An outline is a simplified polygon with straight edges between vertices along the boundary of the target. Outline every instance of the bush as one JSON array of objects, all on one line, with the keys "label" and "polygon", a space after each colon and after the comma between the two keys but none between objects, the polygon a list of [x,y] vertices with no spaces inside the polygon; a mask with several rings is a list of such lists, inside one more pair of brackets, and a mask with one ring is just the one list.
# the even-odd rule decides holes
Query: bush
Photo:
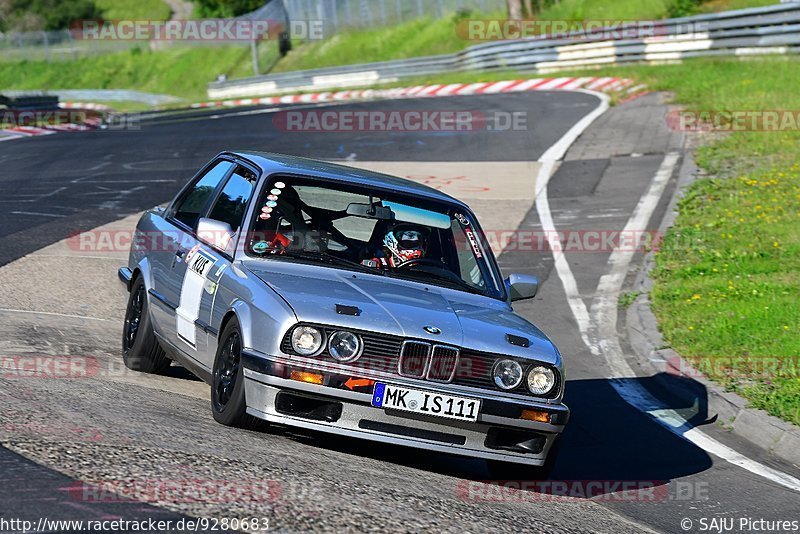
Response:
[{"label": "bush", "polygon": [[75,21],[83,19],[100,19],[102,14],[92,0],[6,0],[0,2],[0,31],[23,31],[56,30],[66,28]]}]

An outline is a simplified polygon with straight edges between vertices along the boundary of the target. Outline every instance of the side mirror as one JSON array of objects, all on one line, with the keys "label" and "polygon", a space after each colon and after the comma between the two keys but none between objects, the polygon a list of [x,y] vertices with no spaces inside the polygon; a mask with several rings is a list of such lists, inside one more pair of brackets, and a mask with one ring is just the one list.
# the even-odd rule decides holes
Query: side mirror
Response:
[{"label": "side mirror", "polygon": [[201,218],[198,223],[197,235],[200,240],[207,244],[224,253],[230,253],[233,246],[233,239],[235,234],[229,224],[209,218]]},{"label": "side mirror", "polygon": [[534,298],[538,291],[539,285],[539,281],[537,276],[517,274],[510,274],[505,282],[512,302]]}]

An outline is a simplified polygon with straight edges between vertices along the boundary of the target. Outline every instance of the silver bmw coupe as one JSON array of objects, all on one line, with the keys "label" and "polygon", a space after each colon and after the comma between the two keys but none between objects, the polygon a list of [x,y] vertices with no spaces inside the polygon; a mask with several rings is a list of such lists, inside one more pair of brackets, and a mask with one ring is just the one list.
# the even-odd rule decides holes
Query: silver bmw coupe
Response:
[{"label": "silver bmw coupe", "polygon": [[564,371],[560,352],[541,330],[513,311],[512,302],[534,297],[539,284],[536,277],[512,274],[504,280],[471,208],[440,191],[404,179],[302,158],[258,152],[223,152],[206,164],[167,207],[147,211],[138,223],[129,261],[118,273],[130,292],[123,332],[123,358],[129,369],[156,374],[176,361],[210,384],[212,416],[226,426],[251,426],[259,420],[386,443],[485,459],[496,468],[523,463],[545,477],[555,458],[557,439],[570,417],[564,402]]}]

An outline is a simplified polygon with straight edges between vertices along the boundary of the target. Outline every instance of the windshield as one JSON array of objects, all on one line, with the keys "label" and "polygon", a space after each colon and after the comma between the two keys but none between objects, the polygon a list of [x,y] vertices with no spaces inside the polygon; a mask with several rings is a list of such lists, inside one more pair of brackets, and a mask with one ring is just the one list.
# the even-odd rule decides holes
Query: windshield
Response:
[{"label": "windshield", "polygon": [[501,299],[505,297],[497,266],[471,214],[456,206],[361,188],[292,177],[280,177],[270,181],[259,197],[254,218],[245,243],[245,252],[252,257],[316,263],[325,266],[358,270],[442,286]]}]

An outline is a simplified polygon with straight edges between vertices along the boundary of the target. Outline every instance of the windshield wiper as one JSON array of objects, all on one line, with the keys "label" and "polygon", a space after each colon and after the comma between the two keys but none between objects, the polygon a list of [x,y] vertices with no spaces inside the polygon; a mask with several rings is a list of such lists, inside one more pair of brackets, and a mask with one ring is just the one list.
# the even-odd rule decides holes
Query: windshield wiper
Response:
[{"label": "windshield wiper", "polygon": [[292,258],[305,260],[313,262],[317,262],[349,268],[372,274],[385,275],[383,271],[371,268],[359,263],[335,256],[327,252],[316,252],[293,250],[288,250],[276,257]]}]

